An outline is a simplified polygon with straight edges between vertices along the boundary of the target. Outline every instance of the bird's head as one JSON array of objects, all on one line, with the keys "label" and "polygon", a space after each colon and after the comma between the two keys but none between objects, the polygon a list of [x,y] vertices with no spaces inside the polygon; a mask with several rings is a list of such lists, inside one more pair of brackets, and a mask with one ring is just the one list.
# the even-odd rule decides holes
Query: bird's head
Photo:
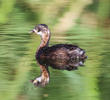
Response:
[{"label": "bird's head", "polygon": [[51,35],[50,34],[50,30],[49,30],[47,25],[45,24],[39,24],[36,26],[35,27],[35,28],[30,32],[35,33],[41,36],[42,37]]}]

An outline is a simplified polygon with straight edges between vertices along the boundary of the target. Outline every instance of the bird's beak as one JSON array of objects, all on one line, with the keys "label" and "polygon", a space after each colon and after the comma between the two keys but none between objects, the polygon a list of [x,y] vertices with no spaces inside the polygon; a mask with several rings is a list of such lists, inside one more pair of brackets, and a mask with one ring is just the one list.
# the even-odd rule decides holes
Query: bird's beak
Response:
[{"label": "bird's beak", "polygon": [[37,35],[37,31],[38,30],[34,29],[29,32],[31,33],[36,33]]}]

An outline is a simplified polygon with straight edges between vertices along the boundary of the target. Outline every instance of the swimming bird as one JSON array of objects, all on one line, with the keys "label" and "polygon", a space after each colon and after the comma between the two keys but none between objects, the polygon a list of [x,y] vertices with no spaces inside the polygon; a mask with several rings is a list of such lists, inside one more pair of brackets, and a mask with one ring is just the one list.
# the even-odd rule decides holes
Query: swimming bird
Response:
[{"label": "swimming bird", "polygon": [[77,68],[77,66],[79,66],[83,65],[84,60],[88,57],[85,55],[85,51],[77,46],[76,45],[68,44],[58,44],[51,46],[49,46],[49,42],[51,34],[51,33],[47,25],[45,24],[38,24],[32,31],[32,33],[37,33],[35,34],[40,35],[41,39],[41,42],[39,48],[37,49],[36,56],[35,55],[38,64],[39,64],[41,70],[41,74],[40,77],[37,78],[32,81],[34,85],[39,86],[44,86],[49,83],[50,76],[48,68],[48,66],[52,66],[54,68],[59,69],[72,70]]}]

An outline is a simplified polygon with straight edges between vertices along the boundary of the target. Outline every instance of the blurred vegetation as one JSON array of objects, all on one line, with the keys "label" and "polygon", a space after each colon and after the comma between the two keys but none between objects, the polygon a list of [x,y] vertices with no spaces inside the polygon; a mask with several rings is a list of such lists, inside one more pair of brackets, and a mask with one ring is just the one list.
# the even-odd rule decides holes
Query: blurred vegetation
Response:
[{"label": "blurred vegetation", "polygon": [[[109,97],[110,89],[110,73],[109,55],[110,47],[109,48],[110,40],[110,0],[0,0],[0,81],[0,100],[55,100],[60,99],[67,100],[80,100],[84,99],[89,100],[109,100],[110,96]],[[34,78],[40,74],[40,70],[36,63],[34,56],[37,48],[40,42],[40,38],[36,36],[32,35],[28,33],[35,25],[41,23],[48,24],[52,32],[52,37],[50,45],[58,43],[68,43],[77,44],[87,50],[88,60],[86,64],[85,68],[81,68],[77,71],[72,72],[62,71],[50,69],[51,77],[50,84],[44,88],[36,88],[28,81]]]}]

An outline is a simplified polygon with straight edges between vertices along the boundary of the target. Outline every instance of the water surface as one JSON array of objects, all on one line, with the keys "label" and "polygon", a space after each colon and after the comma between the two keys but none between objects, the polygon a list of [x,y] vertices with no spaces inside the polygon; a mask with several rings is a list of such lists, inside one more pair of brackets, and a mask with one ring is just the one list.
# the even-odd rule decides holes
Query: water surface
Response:
[{"label": "water surface", "polygon": [[[72,71],[61,70],[57,70],[50,68],[49,68],[51,76],[50,78],[50,82],[46,87],[42,88],[37,88],[29,81],[40,75],[40,69],[35,59],[35,53],[40,43],[40,37],[36,35],[29,34],[29,31],[33,28],[35,24],[31,23],[30,21],[26,20],[26,15],[21,11],[17,8],[15,8],[12,14],[13,17],[10,17],[10,19],[7,24],[1,25],[0,28],[0,99],[3,100],[58,100],[92,100],[109,100],[110,96],[109,94],[110,92],[110,65],[109,61],[110,57],[110,37],[109,30],[106,28],[98,28],[88,27],[83,24],[78,23],[73,27],[69,30],[63,33],[52,33],[50,43],[50,45],[58,44],[59,43],[65,43],[78,45],[82,48],[85,49],[87,54],[88,58],[85,63],[85,67],[79,67],[78,70]],[[38,22],[35,23],[38,24]]]}]

